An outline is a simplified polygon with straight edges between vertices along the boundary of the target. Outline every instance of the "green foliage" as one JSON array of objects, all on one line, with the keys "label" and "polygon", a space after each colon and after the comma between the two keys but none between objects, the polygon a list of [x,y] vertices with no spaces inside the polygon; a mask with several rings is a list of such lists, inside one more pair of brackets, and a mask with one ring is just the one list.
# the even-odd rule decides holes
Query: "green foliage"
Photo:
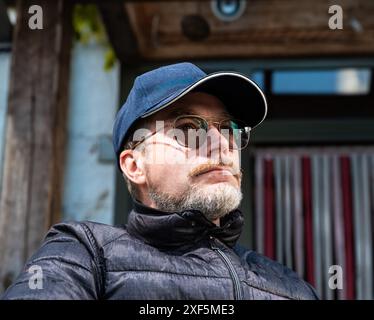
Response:
[{"label": "green foliage", "polygon": [[95,42],[103,45],[106,49],[104,56],[104,68],[107,72],[113,67],[116,61],[116,57],[114,51],[109,42],[106,35],[105,29],[96,5],[90,4],[78,4],[74,6],[73,17],[73,27],[75,36],[75,40],[83,44],[88,44],[92,42]]},{"label": "green foliage", "polygon": [[111,47],[106,51],[105,56],[104,70],[109,71],[114,65],[116,61],[116,56],[114,51],[112,47]]}]

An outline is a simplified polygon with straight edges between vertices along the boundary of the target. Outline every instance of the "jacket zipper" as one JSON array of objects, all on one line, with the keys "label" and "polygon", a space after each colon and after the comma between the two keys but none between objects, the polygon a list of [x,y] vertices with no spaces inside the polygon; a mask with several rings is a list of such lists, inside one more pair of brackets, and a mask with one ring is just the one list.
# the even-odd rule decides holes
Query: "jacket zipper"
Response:
[{"label": "jacket zipper", "polygon": [[229,271],[231,279],[232,279],[234,288],[234,299],[237,300],[242,300],[242,294],[241,290],[239,277],[233,265],[230,260],[224,252],[218,247],[216,245],[214,242],[215,241],[214,237],[210,236],[210,244],[212,249],[217,252],[225,264]]}]

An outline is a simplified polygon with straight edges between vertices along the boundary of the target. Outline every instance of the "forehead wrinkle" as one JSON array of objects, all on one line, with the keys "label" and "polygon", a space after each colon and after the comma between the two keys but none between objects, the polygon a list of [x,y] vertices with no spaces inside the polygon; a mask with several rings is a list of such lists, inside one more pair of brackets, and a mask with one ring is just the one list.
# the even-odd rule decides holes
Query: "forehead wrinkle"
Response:
[{"label": "forehead wrinkle", "polygon": [[[172,110],[169,111],[166,116],[169,118],[174,118],[183,115],[196,115],[204,117],[205,115],[195,111],[190,110],[189,106],[184,109],[185,108],[176,108]],[[214,117],[220,118],[218,117],[227,118],[232,118],[232,117],[229,112],[228,113],[225,109],[224,111],[216,112],[214,113]]]}]

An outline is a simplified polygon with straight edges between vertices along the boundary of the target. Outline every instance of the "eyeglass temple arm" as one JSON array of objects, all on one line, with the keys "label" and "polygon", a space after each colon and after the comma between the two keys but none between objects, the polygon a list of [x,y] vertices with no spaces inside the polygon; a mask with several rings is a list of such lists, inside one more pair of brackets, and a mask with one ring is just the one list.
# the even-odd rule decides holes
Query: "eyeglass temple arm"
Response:
[{"label": "eyeglass temple arm", "polygon": [[152,133],[147,136],[142,137],[142,139],[136,142],[132,141],[131,143],[135,143],[131,145],[130,149],[133,150],[139,145],[145,141],[147,139],[151,137],[163,129],[165,128],[163,127],[162,127],[157,130],[153,131]]}]

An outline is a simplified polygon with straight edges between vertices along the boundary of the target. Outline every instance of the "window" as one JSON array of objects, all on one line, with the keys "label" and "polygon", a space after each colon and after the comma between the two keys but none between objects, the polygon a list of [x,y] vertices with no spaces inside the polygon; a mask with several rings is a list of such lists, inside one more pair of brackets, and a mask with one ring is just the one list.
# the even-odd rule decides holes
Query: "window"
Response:
[{"label": "window", "polygon": [[286,71],[275,71],[272,75],[272,94],[337,94],[341,95],[350,94],[357,95],[364,94],[368,94],[370,90],[370,81],[371,73],[370,69],[363,69],[345,68],[347,69],[327,70],[308,70]]}]

